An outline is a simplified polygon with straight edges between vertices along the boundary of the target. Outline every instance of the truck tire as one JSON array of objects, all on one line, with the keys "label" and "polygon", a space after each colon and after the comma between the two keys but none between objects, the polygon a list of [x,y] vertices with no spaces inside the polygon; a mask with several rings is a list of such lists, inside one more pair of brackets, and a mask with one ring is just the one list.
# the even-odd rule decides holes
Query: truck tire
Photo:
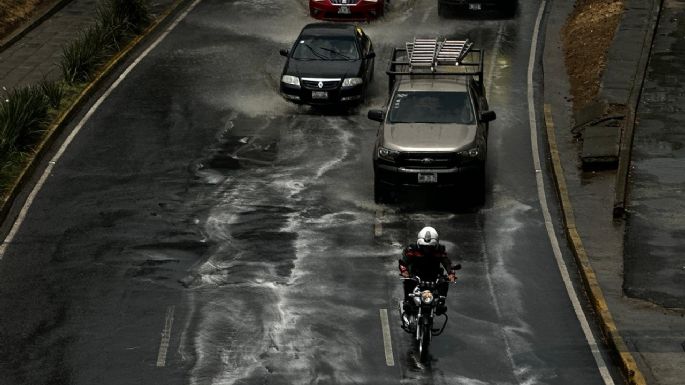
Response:
[{"label": "truck tire", "polygon": [[374,177],[374,202],[378,204],[385,203],[387,200],[387,192],[385,186],[382,185],[376,177]]},{"label": "truck tire", "polygon": [[473,204],[478,205],[483,205],[485,201],[485,194],[486,190],[485,185],[486,178],[485,177],[485,164],[483,167],[477,171],[473,178],[472,200]]},{"label": "truck tire", "polygon": [[446,17],[446,7],[442,2],[438,1],[438,16],[442,17]]},{"label": "truck tire", "polygon": [[500,9],[503,16],[507,18],[511,18],[515,17],[516,13],[518,0],[505,0]]}]

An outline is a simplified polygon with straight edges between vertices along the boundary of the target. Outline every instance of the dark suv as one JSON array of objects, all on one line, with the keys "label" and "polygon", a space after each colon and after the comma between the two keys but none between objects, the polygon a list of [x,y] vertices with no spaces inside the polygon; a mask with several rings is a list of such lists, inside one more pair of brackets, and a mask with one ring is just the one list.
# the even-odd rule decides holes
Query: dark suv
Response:
[{"label": "dark suv", "polygon": [[394,186],[417,186],[457,188],[483,196],[488,130],[488,123],[495,119],[495,113],[489,110],[482,79],[483,51],[471,49],[471,43],[466,41],[427,39],[418,39],[404,47],[394,49],[388,73],[390,77],[390,97],[385,110],[369,110],[368,118],[381,122],[377,135],[373,156],[374,168],[374,197],[377,202],[383,201],[388,189]]}]

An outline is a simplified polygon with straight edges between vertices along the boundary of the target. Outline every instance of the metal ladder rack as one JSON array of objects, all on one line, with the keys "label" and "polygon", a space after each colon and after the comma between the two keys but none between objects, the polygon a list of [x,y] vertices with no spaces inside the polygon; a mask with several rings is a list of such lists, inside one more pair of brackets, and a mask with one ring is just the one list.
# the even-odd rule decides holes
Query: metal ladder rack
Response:
[{"label": "metal ladder rack", "polygon": [[459,65],[461,61],[469,51],[473,44],[473,43],[468,40],[445,40],[439,47],[436,58],[437,64]]},{"label": "metal ladder rack", "polygon": [[413,42],[406,42],[406,49],[409,59],[409,63],[412,68],[433,68],[438,65],[459,65],[461,61],[466,55],[474,44],[468,40],[449,40],[439,41],[435,38],[415,38]]},{"label": "metal ladder rack", "polygon": [[433,67],[435,63],[435,59],[438,47],[437,39],[431,39],[415,38],[412,43],[408,42],[406,44],[407,53],[409,57],[411,67]]}]

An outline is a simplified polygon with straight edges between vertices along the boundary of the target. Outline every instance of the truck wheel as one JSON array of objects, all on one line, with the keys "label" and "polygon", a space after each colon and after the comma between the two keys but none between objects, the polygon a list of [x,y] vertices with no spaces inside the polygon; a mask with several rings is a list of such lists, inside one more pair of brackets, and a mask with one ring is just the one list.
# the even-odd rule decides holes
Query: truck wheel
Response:
[{"label": "truck wheel", "polygon": [[472,188],[473,194],[472,199],[474,204],[478,205],[482,205],[485,201],[485,168],[483,165],[482,169],[478,170],[474,176],[473,181],[473,190]]},{"label": "truck wheel", "polygon": [[374,177],[374,202],[380,204],[380,203],[384,203],[386,200],[386,195],[387,193],[385,187],[379,182],[377,178]]},{"label": "truck wheel", "polygon": [[440,2],[438,2],[438,15],[441,17],[445,17],[445,6]]},{"label": "truck wheel", "polygon": [[506,3],[502,6],[501,11],[504,17],[508,18],[512,18],[515,16],[517,8],[517,0],[509,0],[504,2]]}]

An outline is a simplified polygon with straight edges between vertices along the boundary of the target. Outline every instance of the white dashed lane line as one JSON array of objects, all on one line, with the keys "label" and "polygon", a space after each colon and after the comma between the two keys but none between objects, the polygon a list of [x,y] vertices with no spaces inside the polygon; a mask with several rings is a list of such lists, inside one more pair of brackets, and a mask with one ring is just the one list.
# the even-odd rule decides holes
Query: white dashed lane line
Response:
[{"label": "white dashed lane line", "polygon": [[164,327],[162,331],[160,345],[157,360],[156,367],[164,367],[166,363],[166,358],[170,340],[172,326],[173,324],[175,307],[172,305],[167,308],[167,309]]},{"label": "white dashed lane line", "polygon": [[375,212],[374,231],[374,237],[378,237],[382,236],[383,230],[382,226],[383,210],[378,208]]},{"label": "white dashed lane line", "polygon": [[380,315],[381,325],[383,337],[383,341],[385,353],[386,365],[389,366],[394,366],[394,360],[392,348],[392,344],[387,309],[380,309]]}]

